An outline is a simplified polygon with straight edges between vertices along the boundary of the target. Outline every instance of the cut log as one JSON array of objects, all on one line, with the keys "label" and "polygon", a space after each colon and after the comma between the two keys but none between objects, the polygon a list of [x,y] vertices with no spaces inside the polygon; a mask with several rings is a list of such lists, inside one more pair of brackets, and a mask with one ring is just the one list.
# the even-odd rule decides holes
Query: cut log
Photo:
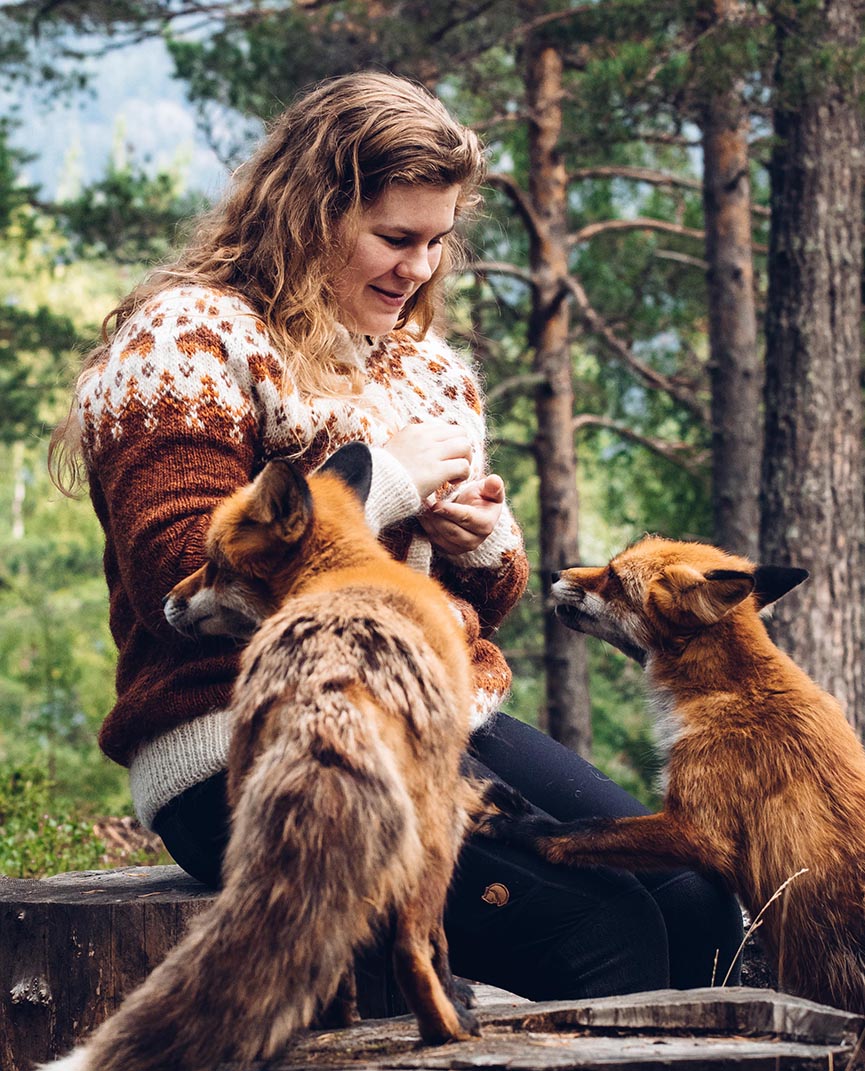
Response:
[{"label": "cut log", "polygon": [[61,1054],[110,1015],[124,998],[162,960],[183,935],[191,919],[208,905],[215,894],[173,865],[65,874],[37,881],[0,878],[0,1067],[5,1071],[29,1071],[33,1063]]},{"label": "cut log", "polygon": [[442,1071],[459,1068],[468,1071],[601,1071],[607,1069],[699,1071],[861,1071],[863,1017],[772,991],[721,987],[686,991],[669,990],[588,1000],[482,1006],[479,1010],[482,1038],[434,1048],[420,1048],[416,1024],[411,1017],[359,1024],[347,1030],[313,1033],[297,1040],[282,1057],[267,1065],[273,1071]]},{"label": "cut log", "polygon": [[[494,1068],[528,1071],[609,1068],[737,1069],[865,1071],[864,1018],[763,989],[715,989],[645,993],[586,1001],[532,1003],[488,987],[477,987],[483,1036],[463,1044],[421,1049],[414,1017],[367,1021],[347,1030],[308,1033],[296,1039],[281,1059],[272,1062],[273,1071],[351,1068],[355,1071]],[[215,894],[170,865],[62,875],[37,882],[0,878],[0,1066],[3,1071],[31,1071],[33,1064],[63,1053],[106,1018],[183,936],[190,921],[209,904]]]},{"label": "cut log", "polygon": [[[33,1064],[64,1053],[106,1019],[182,938],[191,920],[213,901],[216,894],[174,866],[139,866],[113,870],[70,873],[38,880],[0,879],[0,1071],[29,1071]],[[373,952],[364,955],[357,966],[358,1008],[364,1018],[400,1015],[407,1011],[387,955]]]}]

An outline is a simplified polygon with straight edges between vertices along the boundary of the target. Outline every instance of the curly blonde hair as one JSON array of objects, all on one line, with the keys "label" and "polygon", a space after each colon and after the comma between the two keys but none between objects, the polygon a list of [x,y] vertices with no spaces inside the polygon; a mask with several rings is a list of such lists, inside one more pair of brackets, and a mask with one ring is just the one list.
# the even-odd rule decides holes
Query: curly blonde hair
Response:
[{"label": "curly blonde hair", "polygon": [[[478,204],[478,187],[484,175],[484,156],[476,134],[453,119],[441,102],[423,87],[404,78],[377,72],[363,72],[330,79],[301,97],[275,120],[254,154],[234,174],[222,201],[199,219],[187,244],[173,263],[158,267],[104,319],[101,343],[85,357],[77,385],[97,368],[117,332],[154,294],[181,284],[197,284],[239,294],[260,316],[297,389],[308,394],[339,394],[360,388],[334,358],[337,309],[330,283],[355,242],[361,213],[395,183],[458,188],[457,215]],[[433,276],[406,301],[396,326],[422,338],[432,322],[440,299],[441,282],[460,256],[459,239],[452,233],[444,237],[441,260]],[[48,463],[57,486],[68,490],[79,481],[80,431],[74,408],[52,437]]]}]

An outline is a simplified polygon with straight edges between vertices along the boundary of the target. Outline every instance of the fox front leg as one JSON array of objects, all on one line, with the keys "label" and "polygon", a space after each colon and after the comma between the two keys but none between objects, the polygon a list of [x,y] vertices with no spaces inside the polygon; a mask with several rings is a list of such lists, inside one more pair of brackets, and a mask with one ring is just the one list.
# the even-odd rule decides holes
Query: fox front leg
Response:
[{"label": "fox front leg", "polygon": [[494,821],[497,836],[553,863],[571,866],[603,865],[633,869],[665,869],[679,866],[724,873],[728,870],[725,857],[728,853],[720,846],[713,847],[703,833],[691,825],[664,812],[651,815],[622,818],[593,818],[562,822],[545,817],[503,818]]}]

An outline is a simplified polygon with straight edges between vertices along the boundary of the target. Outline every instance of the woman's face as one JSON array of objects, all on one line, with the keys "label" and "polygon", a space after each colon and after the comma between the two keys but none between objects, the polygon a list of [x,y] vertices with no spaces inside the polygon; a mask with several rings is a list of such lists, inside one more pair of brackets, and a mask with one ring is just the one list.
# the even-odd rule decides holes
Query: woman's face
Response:
[{"label": "woman's face", "polygon": [[459,186],[442,187],[401,184],[394,184],[361,214],[355,246],[335,281],[334,293],[339,309],[339,319],[346,328],[355,333],[376,336],[392,331],[407,299],[432,276],[441,258],[443,237],[453,229]]}]

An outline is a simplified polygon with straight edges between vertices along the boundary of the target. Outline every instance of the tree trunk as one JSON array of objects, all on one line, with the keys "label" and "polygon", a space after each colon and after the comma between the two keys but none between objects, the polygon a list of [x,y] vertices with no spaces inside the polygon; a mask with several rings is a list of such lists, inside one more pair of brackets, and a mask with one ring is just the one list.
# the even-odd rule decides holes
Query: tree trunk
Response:
[{"label": "tree trunk", "polygon": [[[759,495],[763,438],[761,412],[763,377],[758,349],[753,276],[750,185],[748,149],[748,118],[743,102],[743,87],[739,81],[707,96],[700,111],[704,160],[703,179],[709,317],[712,435],[713,509],[714,541],[728,550],[756,558],[759,551]],[[700,15],[701,29],[720,26],[739,10],[738,0],[704,0]]]},{"label": "tree trunk", "polygon": [[[771,163],[772,229],[770,244],[766,382],[766,437],[762,495],[762,543],[764,559],[780,564],[795,563],[811,571],[809,583],[778,606],[772,628],[777,640],[818,682],[836,695],[861,734],[865,724],[865,476],[863,470],[861,311],[863,137],[856,90],[843,66],[860,42],[862,2],[826,0],[806,24],[804,9],[784,5],[773,12],[776,25],[778,98],[775,113],[776,144]],[[827,56],[833,57],[831,70],[821,66]]]},{"label": "tree trunk", "polygon": [[[529,339],[534,355],[534,370],[544,378],[536,393],[537,430],[534,449],[539,477],[540,559],[543,592],[548,597],[551,573],[578,560],[578,500],[573,424],[574,405],[569,334],[569,310],[562,281],[567,275],[567,179],[558,148],[561,126],[562,60],[554,46],[532,38],[526,46],[526,83],[530,117],[529,146],[530,165],[529,190],[536,222],[530,253],[534,284]],[[549,735],[584,755],[591,753],[591,724],[585,639],[561,626],[548,606],[544,613],[544,656],[546,687],[546,726]]]}]

